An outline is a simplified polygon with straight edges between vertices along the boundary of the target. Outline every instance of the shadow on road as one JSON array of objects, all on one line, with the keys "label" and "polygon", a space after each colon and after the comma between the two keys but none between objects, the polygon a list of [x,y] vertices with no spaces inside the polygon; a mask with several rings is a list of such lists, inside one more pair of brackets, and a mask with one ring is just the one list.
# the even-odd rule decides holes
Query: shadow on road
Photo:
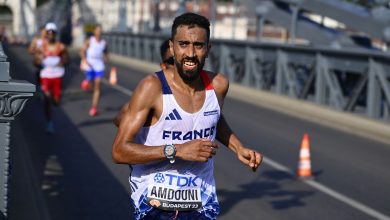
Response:
[{"label": "shadow on road", "polygon": [[[11,153],[11,165],[19,162],[27,156],[31,157],[31,173],[25,175],[32,177],[28,179],[12,178],[10,189],[10,215],[22,219],[35,219],[28,213],[22,214],[19,204],[35,204],[39,199],[34,198],[30,201],[23,194],[18,192],[31,180],[36,180],[37,191],[44,199],[49,211],[51,219],[129,219],[132,211],[128,192],[108,168],[113,165],[102,160],[96,152],[96,146],[92,146],[80,131],[80,127],[71,120],[61,107],[54,109],[55,134],[51,135],[45,134],[45,125],[46,121],[43,114],[42,103],[38,97],[33,97],[27,104],[24,110],[15,122],[15,127],[12,131],[11,139],[18,138],[23,138],[26,144],[22,146],[17,145],[21,140],[13,142]],[[31,57],[15,55],[19,53],[26,53],[26,49],[17,47],[6,50],[11,66],[12,79],[22,79],[34,82],[33,73],[28,65],[31,64]],[[81,74],[73,73],[66,75],[65,88],[74,80],[81,81]],[[67,93],[67,101],[91,98],[77,93]],[[111,161],[110,146],[105,146],[107,153],[107,160]],[[30,155],[23,155],[15,150],[22,147],[26,148],[24,152]],[[27,172],[20,167],[12,172]],[[19,63],[24,65],[14,65]]]},{"label": "shadow on road", "polygon": [[272,207],[272,208],[277,210],[286,209],[297,207],[305,206],[303,199],[314,194],[314,191],[296,190],[287,190],[285,186],[282,186],[288,181],[294,181],[293,177],[286,172],[278,171],[266,171],[262,172],[259,178],[252,182],[239,185],[239,189],[234,191],[222,189],[217,191],[219,198],[220,204],[222,208],[221,216],[223,216],[237,204],[243,200],[258,199],[263,199],[268,201]]}]

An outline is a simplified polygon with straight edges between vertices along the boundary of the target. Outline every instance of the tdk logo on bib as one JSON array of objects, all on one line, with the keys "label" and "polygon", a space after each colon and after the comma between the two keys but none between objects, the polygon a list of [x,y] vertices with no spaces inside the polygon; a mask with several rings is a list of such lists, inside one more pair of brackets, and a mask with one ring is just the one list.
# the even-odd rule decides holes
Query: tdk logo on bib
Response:
[{"label": "tdk logo on bib", "polygon": [[164,175],[161,173],[157,173],[154,178],[154,181],[157,183],[163,183],[165,180]]},{"label": "tdk logo on bib", "polygon": [[[196,176],[180,176],[172,174],[166,173],[167,174],[157,173],[154,177],[154,181],[157,183],[163,183],[168,184],[167,183],[172,186],[182,187],[185,186],[189,187],[194,186],[194,187],[199,186],[196,184],[196,180],[199,178]],[[166,182],[165,183],[166,177],[168,181]]]}]

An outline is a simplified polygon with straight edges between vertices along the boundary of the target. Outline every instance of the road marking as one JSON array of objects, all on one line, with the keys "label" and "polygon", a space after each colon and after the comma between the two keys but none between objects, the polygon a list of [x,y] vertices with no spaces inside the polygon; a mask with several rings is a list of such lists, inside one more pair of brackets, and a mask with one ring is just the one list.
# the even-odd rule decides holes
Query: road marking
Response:
[{"label": "road marking", "polygon": [[102,83],[103,83],[110,86],[115,89],[129,96],[130,96],[134,93],[132,91],[128,89],[117,84],[115,85],[111,85],[107,79],[103,78],[102,79]]},{"label": "road marking", "polygon": [[[300,180],[314,188],[340,201],[373,217],[377,219],[388,220],[390,220],[390,217],[365,205],[359,202],[341,194],[334,190],[320,183],[313,180],[299,178],[299,180]],[[295,176],[294,172],[288,168],[271,159],[264,157],[263,159],[264,163],[278,170],[286,172],[293,176]]]},{"label": "road marking", "polygon": [[[390,220],[390,217],[363,204],[346,196],[345,196],[334,190],[320,183],[313,180],[300,178],[297,179],[312,187],[326,194],[331,197],[340,201],[364,213],[377,219],[386,220]],[[292,170],[277,162],[269,158],[263,156],[263,162],[268,165],[278,170],[288,173],[293,176],[295,176],[295,174]],[[133,93],[132,91],[119,85],[113,85],[115,86],[110,85],[107,79],[102,80],[103,83],[111,86],[115,89],[127,95],[131,96]]]}]

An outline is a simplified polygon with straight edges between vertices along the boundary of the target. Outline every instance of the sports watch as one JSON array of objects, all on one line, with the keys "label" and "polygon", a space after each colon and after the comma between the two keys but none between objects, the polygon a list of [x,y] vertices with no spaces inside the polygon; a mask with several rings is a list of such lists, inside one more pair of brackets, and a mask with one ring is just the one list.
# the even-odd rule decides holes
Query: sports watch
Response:
[{"label": "sports watch", "polygon": [[165,144],[164,150],[164,154],[166,158],[171,162],[169,163],[173,163],[175,162],[176,148],[173,144],[167,144],[166,146]]}]

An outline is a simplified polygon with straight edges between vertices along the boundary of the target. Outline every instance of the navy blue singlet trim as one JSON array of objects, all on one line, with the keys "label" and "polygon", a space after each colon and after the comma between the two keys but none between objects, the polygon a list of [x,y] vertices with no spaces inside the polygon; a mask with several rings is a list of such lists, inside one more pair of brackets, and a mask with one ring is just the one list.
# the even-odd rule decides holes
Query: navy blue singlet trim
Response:
[{"label": "navy blue singlet trim", "polygon": [[172,92],[167,82],[164,74],[162,70],[158,72],[156,72],[156,74],[158,77],[160,81],[162,86],[162,90],[163,94],[172,94]]}]

